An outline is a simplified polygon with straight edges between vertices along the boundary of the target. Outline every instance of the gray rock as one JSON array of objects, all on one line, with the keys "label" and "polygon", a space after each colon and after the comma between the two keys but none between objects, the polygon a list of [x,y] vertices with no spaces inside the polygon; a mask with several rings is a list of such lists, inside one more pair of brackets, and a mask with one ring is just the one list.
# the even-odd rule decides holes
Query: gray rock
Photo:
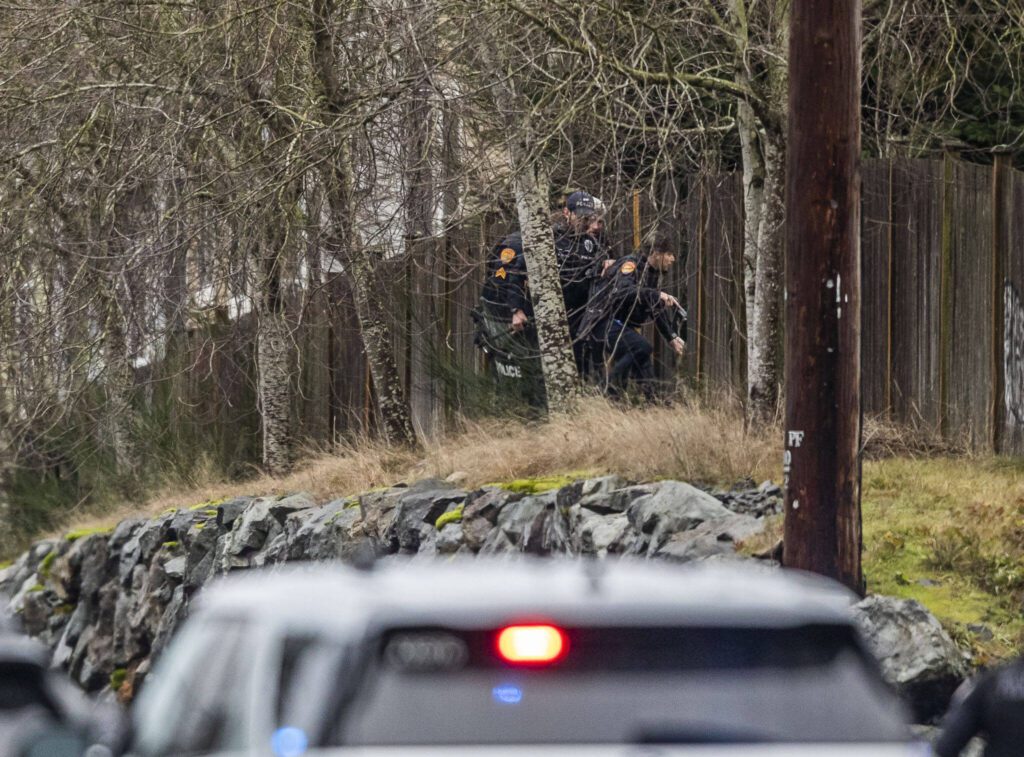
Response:
[{"label": "gray rock", "polygon": [[173,581],[178,582],[182,581],[185,575],[186,559],[185,555],[181,555],[168,560],[164,565],[164,570],[167,577]]},{"label": "gray rock", "polygon": [[410,492],[401,496],[398,501],[392,528],[388,535],[389,540],[397,540],[400,549],[406,552],[416,552],[419,548],[422,539],[428,532],[423,531],[422,526],[427,525],[434,527],[437,520],[450,506],[465,501],[466,492],[457,489],[437,490],[418,490],[414,487]]},{"label": "gray rock", "polygon": [[928,722],[945,712],[952,694],[968,674],[964,656],[934,616],[917,601],[876,595],[867,597],[853,608],[854,616],[870,648],[879,661],[884,676],[903,696],[914,711],[916,722]]},{"label": "gray rock", "polygon": [[722,518],[716,518],[703,522],[692,529],[674,534],[663,544],[655,550],[652,556],[676,562],[688,562],[716,557],[736,556],[735,547],[736,543],[764,531],[766,527],[764,520],[741,514],[737,514]]},{"label": "gray rock", "polygon": [[516,544],[509,538],[503,529],[495,526],[491,531],[479,550],[479,554],[486,555],[499,555],[513,553],[517,552]]},{"label": "gray rock", "polygon": [[666,481],[659,484],[654,492],[637,498],[628,508],[629,521],[637,531],[650,536],[648,555],[653,555],[673,533],[690,529],[708,520],[728,517],[733,514],[712,496],[690,485],[674,481]]},{"label": "gray rock", "polygon": [[183,543],[186,553],[186,564],[184,581],[187,588],[194,589],[202,585],[212,577],[215,571],[218,547],[221,535],[219,521],[200,523],[194,523],[183,539]]},{"label": "gray rock", "polygon": [[462,524],[465,541],[467,546],[474,550],[481,549],[491,530],[497,523],[499,513],[506,507],[522,499],[523,495],[493,487],[489,487],[474,492],[468,495],[463,510]]},{"label": "gray rock", "polygon": [[126,587],[131,578],[135,566],[148,564],[156,552],[167,539],[168,532],[175,514],[169,513],[156,519],[144,522],[140,527],[135,530],[120,550],[119,578]]},{"label": "gray rock", "polygon": [[544,494],[529,496],[503,507],[498,515],[497,526],[517,548],[528,544],[536,553],[540,548],[544,522],[549,507],[554,507],[556,492],[549,492]]},{"label": "gray rock", "polygon": [[452,522],[444,525],[438,535],[436,543],[437,552],[444,554],[453,554],[459,551],[463,546],[464,539],[463,530],[461,523]]},{"label": "gray rock", "polygon": [[574,551],[578,554],[602,556],[627,552],[636,540],[636,534],[629,521],[628,516],[623,513],[608,515],[601,515],[581,505],[576,505],[570,513],[570,522],[572,526],[572,540]]},{"label": "gray rock", "polygon": [[655,484],[628,486],[610,490],[604,490],[599,486],[592,492],[584,492],[579,502],[581,506],[600,514],[609,514],[626,512],[638,498],[651,495],[658,490],[659,485]]},{"label": "gray rock", "polygon": [[231,532],[226,538],[224,553],[229,556],[245,556],[256,552],[281,529],[281,523],[275,515],[276,497],[266,497],[257,499],[250,503],[238,518],[234,520]]},{"label": "gray rock", "polygon": [[287,560],[318,560],[339,557],[339,544],[348,538],[354,526],[360,519],[360,509],[347,499],[337,499],[313,511],[300,520],[298,515],[290,517],[285,532],[294,531],[288,540]]},{"label": "gray rock", "polygon": [[237,497],[226,501],[216,506],[217,513],[215,517],[217,526],[226,531],[231,529],[236,521],[255,500],[251,497]]},{"label": "gray rock", "polygon": [[289,515],[305,510],[309,510],[317,507],[317,504],[309,493],[301,492],[284,497],[270,506],[270,512],[279,522],[283,524]]}]

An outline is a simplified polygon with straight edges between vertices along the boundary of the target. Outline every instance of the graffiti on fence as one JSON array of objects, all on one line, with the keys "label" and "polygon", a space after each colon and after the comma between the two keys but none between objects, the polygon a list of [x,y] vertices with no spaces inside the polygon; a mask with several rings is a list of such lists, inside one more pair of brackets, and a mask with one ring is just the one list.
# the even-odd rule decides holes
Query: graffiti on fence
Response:
[{"label": "graffiti on fence", "polygon": [[1013,284],[1006,282],[1004,288],[1005,327],[1004,334],[1004,363],[1006,419],[1007,425],[1015,429],[1024,429],[1024,302]]}]

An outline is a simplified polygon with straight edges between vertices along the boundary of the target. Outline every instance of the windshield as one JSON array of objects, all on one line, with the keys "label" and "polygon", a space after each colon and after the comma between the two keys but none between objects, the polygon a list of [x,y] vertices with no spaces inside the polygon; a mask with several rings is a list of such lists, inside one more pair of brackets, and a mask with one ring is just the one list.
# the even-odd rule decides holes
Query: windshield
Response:
[{"label": "windshield", "polygon": [[902,741],[907,737],[901,709],[862,654],[847,626],[811,626],[789,629],[695,628],[632,628],[562,629],[567,649],[552,662],[517,665],[504,660],[497,642],[501,629],[468,632],[443,629],[397,629],[384,635],[373,644],[363,670],[349,681],[337,711],[328,714],[324,745],[401,745],[424,744],[848,742]]}]

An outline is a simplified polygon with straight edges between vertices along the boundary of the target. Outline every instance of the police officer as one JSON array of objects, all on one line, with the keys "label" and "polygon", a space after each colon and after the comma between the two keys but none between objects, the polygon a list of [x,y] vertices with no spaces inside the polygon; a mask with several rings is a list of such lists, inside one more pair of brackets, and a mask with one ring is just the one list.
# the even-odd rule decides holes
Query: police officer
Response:
[{"label": "police officer", "polygon": [[669,271],[675,260],[675,253],[666,240],[659,239],[652,244],[646,254],[625,256],[611,265],[596,287],[581,330],[583,334],[597,340],[611,356],[612,364],[607,377],[607,388],[610,396],[621,396],[632,376],[648,401],[654,399],[654,370],[652,358],[653,347],[638,329],[653,320],[658,330],[678,356],[683,353],[685,341],[677,332],[674,323],[674,314],[683,312],[676,298],[658,289],[659,274]]},{"label": "police officer", "polygon": [[515,231],[499,240],[490,251],[486,263],[486,278],[481,295],[481,308],[473,313],[477,324],[476,344],[488,355],[488,366],[501,391],[512,389],[514,394],[531,406],[540,408],[544,405],[544,390],[536,332],[531,323],[533,311],[528,289],[528,282],[521,233]]},{"label": "police officer", "polygon": [[586,378],[594,369],[588,356],[587,340],[582,336],[581,331],[593,285],[604,269],[603,265],[608,258],[605,247],[601,242],[604,206],[600,199],[584,191],[575,191],[568,196],[560,218],[554,225],[555,247],[559,268],[560,281],[567,316],[575,363],[581,376]]},{"label": "police officer", "polygon": [[937,757],[957,757],[973,736],[983,734],[988,742],[984,752],[985,757],[1009,757],[1024,754],[1024,656],[1003,667],[990,671],[979,678],[964,698],[955,701],[943,724],[942,734],[934,747]]}]

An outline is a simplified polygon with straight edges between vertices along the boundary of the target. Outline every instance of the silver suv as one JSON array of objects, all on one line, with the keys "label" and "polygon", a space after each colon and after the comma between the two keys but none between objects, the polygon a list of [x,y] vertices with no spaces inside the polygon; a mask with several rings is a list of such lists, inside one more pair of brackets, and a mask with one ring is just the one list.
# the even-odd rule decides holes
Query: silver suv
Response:
[{"label": "silver suv", "polygon": [[364,572],[340,565],[288,568],[231,577],[206,591],[195,611],[155,669],[136,706],[134,753],[142,757],[173,755],[526,755],[712,754],[717,755],[920,755],[927,748],[910,742],[903,708],[881,679],[849,617],[852,595],[838,585],[812,576],[726,564],[685,567],[633,562],[487,561],[479,558],[467,561],[394,563]]}]

